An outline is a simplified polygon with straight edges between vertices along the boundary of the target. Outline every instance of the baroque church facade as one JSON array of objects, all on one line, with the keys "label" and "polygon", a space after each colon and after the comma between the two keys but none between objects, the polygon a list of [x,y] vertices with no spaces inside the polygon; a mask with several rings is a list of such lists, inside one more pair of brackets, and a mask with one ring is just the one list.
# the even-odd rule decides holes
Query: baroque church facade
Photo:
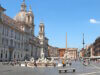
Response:
[{"label": "baroque church facade", "polygon": [[5,9],[4,8],[0,6],[0,61],[6,61],[13,60],[15,59],[21,61],[19,60],[31,59],[29,58],[34,57],[36,59],[41,57],[41,50],[42,48],[45,55],[45,57],[48,57],[48,38],[45,37],[45,27],[43,22],[40,23],[39,28],[39,35],[36,37],[34,34],[34,15],[32,11],[31,6],[28,12],[26,9],[27,7],[24,0],[21,5],[21,7],[20,12],[13,18],[15,19],[13,19],[9,17],[4,13]]}]

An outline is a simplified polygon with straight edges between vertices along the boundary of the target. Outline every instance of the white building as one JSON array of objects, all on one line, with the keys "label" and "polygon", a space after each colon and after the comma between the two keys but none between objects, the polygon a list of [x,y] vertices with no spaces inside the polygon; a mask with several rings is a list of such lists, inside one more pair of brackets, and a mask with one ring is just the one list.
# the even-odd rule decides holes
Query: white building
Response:
[{"label": "white building", "polygon": [[[9,17],[6,14],[2,13],[6,10],[4,8],[0,6],[0,60],[2,61],[15,60],[13,59],[19,60],[23,60],[31,58],[29,57],[39,58],[41,53],[41,48],[43,47],[46,58],[48,55],[48,40],[45,36],[44,28],[44,24],[42,23],[40,23],[39,34],[37,38],[34,34],[34,14],[32,13],[31,6],[29,10],[30,11],[26,11],[26,7],[27,7],[25,3],[25,1],[23,1],[23,3],[21,5],[21,9],[19,13],[13,18],[15,19],[13,19]],[[43,44],[42,46],[41,44],[41,40]]]}]

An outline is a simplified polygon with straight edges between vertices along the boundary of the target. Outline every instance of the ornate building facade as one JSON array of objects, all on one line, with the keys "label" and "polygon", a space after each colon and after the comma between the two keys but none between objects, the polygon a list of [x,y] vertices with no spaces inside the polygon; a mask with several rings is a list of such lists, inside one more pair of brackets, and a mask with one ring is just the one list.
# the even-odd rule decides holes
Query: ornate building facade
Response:
[{"label": "ornate building facade", "polygon": [[0,60],[3,61],[7,61],[16,59],[17,60],[23,60],[28,59],[32,57],[34,57],[36,59],[40,57],[41,53],[41,48],[43,48],[45,55],[46,58],[48,55],[48,40],[45,36],[45,28],[44,23],[40,23],[39,34],[37,38],[34,34],[34,15],[31,9],[31,6],[28,12],[26,9],[27,7],[24,0],[21,5],[21,7],[20,12],[13,18],[15,19],[13,19],[9,17],[5,14],[4,13],[5,9],[4,8],[0,6]]}]

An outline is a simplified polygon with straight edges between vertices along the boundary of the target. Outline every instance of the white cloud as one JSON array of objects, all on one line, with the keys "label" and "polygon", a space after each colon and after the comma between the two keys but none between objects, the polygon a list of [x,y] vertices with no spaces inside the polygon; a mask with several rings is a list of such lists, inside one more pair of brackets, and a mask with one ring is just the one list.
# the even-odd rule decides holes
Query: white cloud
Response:
[{"label": "white cloud", "polygon": [[98,20],[92,18],[91,20],[90,18],[90,23],[96,24],[100,23],[100,21],[96,21]]}]

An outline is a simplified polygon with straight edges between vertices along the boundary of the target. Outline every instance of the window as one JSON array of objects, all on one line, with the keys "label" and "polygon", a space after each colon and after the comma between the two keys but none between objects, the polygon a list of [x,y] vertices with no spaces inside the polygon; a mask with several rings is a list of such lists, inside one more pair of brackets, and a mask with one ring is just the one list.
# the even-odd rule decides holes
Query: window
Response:
[{"label": "window", "polygon": [[3,55],[1,52],[1,59]]},{"label": "window", "polygon": [[6,44],[8,47],[8,39],[6,39]]},{"label": "window", "polygon": [[2,38],[2,45],[4,45],[4,38]]},{"label": "window", "polygon": [[42,26],[40,31],[42,32]]},{"label": "window", "polygon": [[2,34],[3,36],[4,34],[5,27],[3,25],[3,29]]},{"label": "window", "polygon": [[15,38],[16,40],[17,33],[15,31]]},{"label": "window", "polygon": [[4,58],[7,58],[7,51],[6,53],[6,57]]},{"label": "window", "polygon": [[15,42],[15,49],[16,47],[16,40]]},{"label": "window", "polygon": [[18,43],[18,48],[20,48],[20,43]]},{"label": "window", "polygon": [[14,54],[14,58],[16,58],[15,52]]},{"label": "window", "polygon": [[13,38],[13,30],[11,30],[11,38]]},{"label": "window", "polygon": [[11,38],[10,42],[10,45],[13,46],[13,40]]},{"label": "window", "polygon": [[21,56],[22,58],[22,53]]},{"label": "window", "polygon": [[0,56],[2,60],[3,56],[3,50],[1,50],[1,56]]},{"label": "window", "polygon": [[7,37],[9,33],[9,28],[7,26]]},{"label": "window", "polygon": [[0,22],[2,19],[1,14],[2,14],[0,11]]},{"label": "window", "polygon": [[19,55],[18,53],[18,57],[19,59]]}]

